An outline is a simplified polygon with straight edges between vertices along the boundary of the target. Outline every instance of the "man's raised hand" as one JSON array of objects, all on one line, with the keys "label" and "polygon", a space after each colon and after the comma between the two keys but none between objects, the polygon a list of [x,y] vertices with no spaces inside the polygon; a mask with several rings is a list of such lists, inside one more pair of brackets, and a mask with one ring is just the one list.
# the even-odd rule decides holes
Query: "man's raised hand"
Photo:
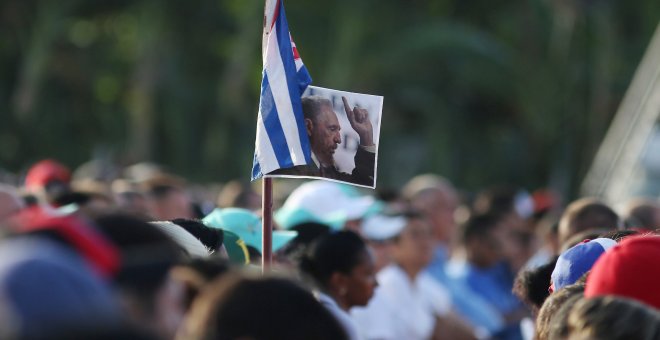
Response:
[{"label": "man's raised hand", "polygon": [[369,116],[368,111],[365,109],[357,107],[357,106],[352,109],[351,108],[346,97],[342,96],[342,99],[344,106],[345,111],[352,128],[357,132],[360,138],[360,145],[365,146],[369,146],[373,145],[373,128]]}]

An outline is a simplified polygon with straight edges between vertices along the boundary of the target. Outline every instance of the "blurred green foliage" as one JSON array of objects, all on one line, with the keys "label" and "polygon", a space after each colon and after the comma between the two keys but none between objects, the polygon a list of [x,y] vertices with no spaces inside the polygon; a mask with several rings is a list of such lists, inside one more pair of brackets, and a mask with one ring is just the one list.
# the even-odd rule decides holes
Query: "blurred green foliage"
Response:
[{"label": "blurred green foliage", "polygon": [[[379,186],[398,186],[414,174],[428,171],[443,174],[462,187],[473,189],[498,181],[533,187],[550,185],[566,193],[574,192],[607,128],[660,17],[660,1],[568,0],[469,0],[309,1],[285,0],[292,35],[316,85],[385,96],[379,163]],[[194,180],[248,179],[251,167],[261,71],[261,32],[263,1],[247,0],[160,1],[1,0],[0,9],[0,166],[18,172],[40,158],[54,157],[73,167],[98,155],[109,155],[124,164],[142,160],[157,161]]]}]

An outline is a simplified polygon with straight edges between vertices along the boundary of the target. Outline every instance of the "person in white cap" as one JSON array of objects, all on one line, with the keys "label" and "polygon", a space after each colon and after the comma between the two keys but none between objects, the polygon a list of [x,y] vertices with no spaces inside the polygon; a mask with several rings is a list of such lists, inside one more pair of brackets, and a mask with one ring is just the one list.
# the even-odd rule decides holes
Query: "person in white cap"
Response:
[{"label": "person in white cap", "polygon": [[316,222],[325,224],[336,230],[344,229],[348,224],[349,229],[358,229],[362,218],[377,206],[373,198],[369,196],[361,196],[352,186],[326,181],[317,180],[302,184],[290,194],[282,207],[274,215],[275,220],[279,226],[285,229],[289,229],[297,225],[308,222]]},{"label": "person in white cap", "polygon": [[[378,287],[367,308],[352,308],[351,314],[357,326],[360,336],[365,339],[474,339],[473,332],[451,313],[451,299],[445,288],[431,277],[424,269],[432,259],[433,246],[430,228],[426,220],[415,214],[406,214],[387,221],[385,217],[381,223],[382,229],[375,233],[378,223],[366,223],[363,232],[367,238],[380,237],[392,238],[391,254],[392,262],[377,273]],[[399,217],[403,217],[406,223],[400,224]]]}]

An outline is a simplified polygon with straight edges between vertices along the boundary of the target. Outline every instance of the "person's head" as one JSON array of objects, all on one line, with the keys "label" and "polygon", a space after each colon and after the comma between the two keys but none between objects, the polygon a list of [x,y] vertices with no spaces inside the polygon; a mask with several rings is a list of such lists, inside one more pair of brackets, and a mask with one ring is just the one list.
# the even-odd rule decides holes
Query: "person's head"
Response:
[{"label": "person's head", "polygon": [[478,214],[487,214],[491,213],[502,214],[506,214],[511,212],[515,212],[516,207],[515,204],[517,192],[515,188],[505,185],[498,185],[486,189],[478,193],[473,204],[473,210]]},{"label": "person's head", "polygon": [[557,217],[553,215],[548,215],[536,224],[536,228],[537,236],[542,243],[544,248],[546,248],[550,253],[554,255],[559,255],[560,251],[561,244],[559,243],[558,230],[559,222]]},{"label": "person's head", "polygon": [[585,296],[592,297],[607,295],[615,295],[634,299],[660,309],[660,296],[657,292],[657,287],[660,287],[660,236],[632,236],[625,239],[601,256],[594,265],[587,279]]},{"label": "person's head", "polygon": [[0,224],[5,220],[13,215],[19,211],[24,207],[24,204],[17,192],[16,189],[10,186],[0,184]]},{"label": "person's head", "polygon": [[184,253],[182,249],[164,233],[149,223],[133,217],[115,214],[97,217],[94,222],[101,232],[113,243],[119,248],[122,261],[120,269],[114,280],[126,312],[129,318],[146,329],[156,332],[162,337],[170,338],[174,335],[182,320],[185,311],[184,298],[184,287],[182,283],[173,279],[170,273],[171,269],[180,261]]},{"label": "person's head", "polygon": [[568,286],[550,295],[544,302],[540,310],[536,319],[536,323],[534,339],[537,340],[544,340],[549,339],[550,328],[554,318],[558,316],[558,311],[565,305],[572,305],[580,299],[583,298],[584,292],[584,285],[578,284]]},{"label": "person's head", "polygon": [[408,274],[415,274],[421,271],[431,262],[433,255],[433,249],[434,243],[431,228],[427,220],[417,213],[406,213],[406,225],[397,236],[393,238],[392,257],[395,263],[404,268]]},{"label": "person's head", "polygon": [[572,236],[567,240],[561,244],[560,249],[560,254],[577,245],[585,241],[595,239],[599,237],[604,233],[600,231],[596,230],[586,230],[588,231],[581,232]]},{"label": "person's head", "polygon": [[217,257],[210,257],[206,258],[192,258],[174,267],[171,272],[174,279],[182,283],[185,288],[185,305],[187,310],[189,310],[196,296],[204,289],[206,285],[213,281],[217,278],[228,273],[231,269],[231,265],[228,260]]},{"label": "person's head", "polygon": [[566,339],[568,334],[568,318],[571,311],[577,304],[584,300],[584,297],[578,295],[570,298],[565,302],[559,308],[552,317],[548,325],[547,330],[547,339]]},{"label": "person's head", "polygon": [[144,193],[146,194],[150,215],[155,220],[170,220],[178,218],[193,218],[194,214],[192,208],[191,200],[188,194],[185,190],[185,186],[184,181],[173,176],[165,175],[159,175],[146,181],[141,185]]},{"label": "person's head", "polygon": [[527,219],[533,215],[534,209],[534,203],[531,196],[527,192],[508,185],[497,185],[489,188],[480,192],[475,199],[473,205],[473,209],[476,214],[493,214],[501,216],[507,225],[514,229],[527,227]]},{"label": "person's head", "polygon": [[552,281],[551,290],[558,290],[568,285],[573,284],[592,268],[595,262],[609,249],[617,245],[614,240],[606,238],[598,238],[580,243],[562,253],[559,257],[551,277]]},{"label": "person's head", "polygon": [[223,186],[217,198],[217,205],[221,208],[228,208],[232,207],[239,208],[244,208],[250,210],[256,210],[261,208],[261,197],[253,188],[249,183],[237,181],[230,181]]},{"label": "person's head", "polygon": [[71,179],[71,172],[66,166],[52,159],[47,159],[36,163],[27,172],[25,180],[25,190],[46,202],[52,202],[58,197],[71,191],[70,185]]},{"label": "person's head", "polygon": [[573,202],[567,207],[560,220],[559,229],[559,233],[560,243],[564,243],[572,236],[581,232],[594,229],[601,231],[605,231],[618,229],[619,221],[618,215],[607,205],[597,200],[590,198],[584,198]]},{"label": "person's head", "polygon": [[513,293],[531,309],[533,316],[537,315],[546,298],[550,295],[548,289],[548,282],[550,282],[552,272],[557,261],[557,257],[555,257],[547,263],[536,268],[525,270],[521,270],[518,274],[514,282]]},{"label": "person's head", "polygon": [[331,228],[325,224],[313,222],[305,222],[291,227],[290,230],[298,232],[298,234],[294,239],[283,247],[280,251],[275,254],[277,258],[276,259],[279,264],[298,264],[300,260],[314,241],[330,232]]},{"label": "person's head", "polygon": [[638,230],[627,229],[629,230],[614,230],[610,231],[600,234],[600,236],[598,237],[612,239],[618,243],[629,237],[641,234]]},{"label": "person's head", "polygon": [[307,133],[310,139],[311,149],[321,163],[328,165],[334,164],[333,156],[337,146],[341,143],[340,126],[339,122],[330,100],[319,96],[308,96],[302,98],[302,105]]},{"label": "person's head", "polygon": [[356,233],[349,231],[339,231],[322,236],[315,241],[301,260],[299,265],[301,272],[309,276],[322,291],[332,296],[342,308],[347,310],[354,306],[365,306],[371,298],[376,285],[374,261],[365,243]]},{"label": "person's head", "polygon": [[649,340],[660,338],[660,313],[646,305],[633,300],[617,297],[608,296],[603,297],[583,299],[575,304],[568,315],[566,339],[601,339],[624,340],[630,339]]},{"label": "person's head", "polygon": [[185,325],[179,335],[178,339],[215,339],[219,340],[242,339],[264,340],[276,339],[304,340],[308,339],[329,340],[342,340],[348,338],[336,319],[307,291],[291,281],[272,277],[248,278],[236,274],[229,277],[224,277],[212,283],[195,301]]},{"label": "person's head", "polygon": [[371,250],[374,255],[375,265],[377,272],[388,265],[392,263],[393,259],[394,245],[394,240],[406,226],[408,222],[406,215],[395,214],[379,214],[373,215],[364,220],[361,229],[361,235],[366,239]]},{"label": "person's head", "polygon": [[477,215],[470,218],[463,227],[463,236],[462,240],[465,248],[468,261],[475,266],[482,268],[488,268],[496,264],[504,259],[504,252],[502,248],[503,229],[501,226],[499,217],[492,214],[485,214],[483,215]]},{"label": "person's head", "polygon": [[149,210],[147,199],[144,193],[140,191],[138,187],[135,183],[125,179],[115,179],[111,185],[111,190],[118,208],[125,212],[138,216],[148,216]]},{"label": "person's head", "polygon": [[660,228],[660,205],[657,201],[646,199],[635,199],[628,204],[623,215],[626,228],[636,228],[648,230],[655,230]]},{"label": "person's head", "polygon": [[529,194],[524,190],[518,189],[514,187],[505,185],[499,185],[486,189],[479,193],[475,199],[473,206],[474,213],[478,215],[490,215],[497,216],[499,220],[501,228],[501,232],[504,236],[500,239],[503,256],[514,273],[521,269],[527,261],[534,253],[536,245],[532,229],[533,224],[531,218],[534,211],[534,202]]},{"label": "person's head", "polygon": [[412,209],[418,211],[426,216],[433,229],[433,233],[436,240],[446,244],[450,243],[456,224],[454,216],[458,205],[458,197],[451,183],[442,177],[430,174],[416,176],[410,180],[403,189],[403,194]]}]

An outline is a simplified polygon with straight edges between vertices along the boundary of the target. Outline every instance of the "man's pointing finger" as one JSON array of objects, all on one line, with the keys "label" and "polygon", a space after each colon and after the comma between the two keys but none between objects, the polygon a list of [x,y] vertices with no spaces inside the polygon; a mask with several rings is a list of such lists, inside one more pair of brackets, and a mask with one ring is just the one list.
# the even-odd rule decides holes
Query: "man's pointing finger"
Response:
[{"label": "man's pointing finger", "polygon": [[347,100],[346,97],[342,96],[342,100],[344,105],[345,111],[349,119],[352,119],[353,113]]}]

